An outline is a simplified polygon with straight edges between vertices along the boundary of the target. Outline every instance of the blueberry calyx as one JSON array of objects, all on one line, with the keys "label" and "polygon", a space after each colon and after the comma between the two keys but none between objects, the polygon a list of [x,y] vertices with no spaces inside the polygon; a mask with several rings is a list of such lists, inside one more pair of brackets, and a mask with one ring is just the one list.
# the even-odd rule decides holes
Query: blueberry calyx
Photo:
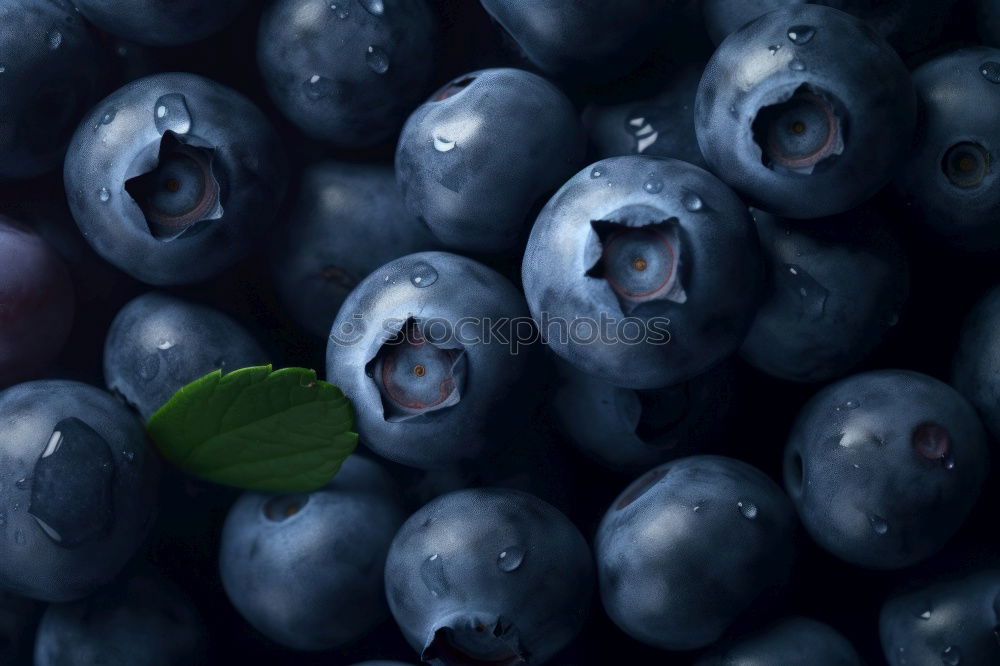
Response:
[{"label": "blueberry calyx", "polygon": [[942,171],[952,185],[962,189],[972,189],[978,187],[990,172],[990,152],[977,143],[971,142],[961,142],[952,146],[946,151],[941,164]]},{"label": "blueberry calyx", "polygon": [[752,122],[753,138],[760,151],[762,164],[770,170],[810,175],[826,161],[843,153],[845,129],[836,104],[827,94],[808,84],[803,84],[779,97],[775,102],[761,107]]},{"label": "blueberry calyx", "polygon": [[477,615],[452,617],[436,627],[421,654],[422,661],[445,666],[517,666],[528,662],[528,653],[522,648],[514,626],[499,616],[489,620]]},{"label": "blueberry calyx", "polygon": [[157,153],[150,166],[125,182],[125,189],[142,211],[150,233],[159,240],[166,242],[182,237],[189,237],[204,229],[206,223],[222,218],[221,187],[215,172],[215,150],[187,137],[183,137],[172,131],[166,131],[162,136]]}]

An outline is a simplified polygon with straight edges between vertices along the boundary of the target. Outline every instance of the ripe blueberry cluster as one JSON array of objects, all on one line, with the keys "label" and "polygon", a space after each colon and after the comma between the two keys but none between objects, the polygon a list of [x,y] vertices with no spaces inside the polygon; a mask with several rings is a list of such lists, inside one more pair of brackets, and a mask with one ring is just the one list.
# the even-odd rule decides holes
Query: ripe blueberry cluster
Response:
[{"label": "ripe blueberry cluster", "polygon": [[[286,666],[585,666],[665,663],[698,666],[1000,666],[1000,485],[991,464],[1000,428],[1000,0],[0,0],[0,666]],[[315,427],[326,404],[294,405],[273,418],[270,405],[333,384],[362,446],[311,487],[276,472],[314,465],[331,436]],[[245,388],[241,404],[204,389],[263,365],[316,368],[326,380]],[[179,404],[183,455],[168,454],[154,425]],[[191,472],[210,458],[223,483]]]}]

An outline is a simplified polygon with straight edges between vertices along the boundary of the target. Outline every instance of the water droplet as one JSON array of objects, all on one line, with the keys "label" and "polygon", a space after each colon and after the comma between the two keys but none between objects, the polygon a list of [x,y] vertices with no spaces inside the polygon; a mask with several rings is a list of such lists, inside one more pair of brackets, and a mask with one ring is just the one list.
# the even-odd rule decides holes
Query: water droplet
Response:
[{"label": "water droplet", "polygon": [[342,19],[342,20],[348,18],[350,14],[350,7],[349,0],[340,1],[331,3],[330,9],[335,12],[337,18]]},{"label": "water droplet", "polygon": [[104,126],[108,125],[113,122],[116,116],[117,111],[113,109],[105,113],[100,119],[98,123],[94,127],[95,130],[99,129],[102,125]]},{"label": "water droplet", "polygon": [[419,288],[425,288],[435,283],[438,278],[438,272],[429,264],[425,262],[419,262],[411,269],[410,280],[413,285]]},{"label": "water droplet", "polygon": [[56,50],[61,46],[63,39],[62,33],[58,29],[53,29],[47,33],[46,37],[48,48],[51,50]]},{"label": "water droplet", "polygon": [[663,182],[655,178],[651,178],[643,183],[643,189],[647,192],[652,194],[656,194],[662,191],[663,187]]},{"label": "water droplet", "polygon": [[702,210],[704,204],[700,197],[694,193],[688,192],[682,197],[682,203],[688,211],[695,212]]},{"label": "water droplet", "polygon": [[106,187],[102,187],[98,193],[98,197],[101,202],[108,202],[111,197],[110,191]]},{"label": "water droplet", "polygon": [[804,45],[811,41],[815,35],[816,29],[811,26],[801,25],[790,27],[787,33],[788,40],[797,45]]},{"label": "water droplet", "polygon": [[518,546],[510,546],[505,549],[498,555],[497,564],[500,569],[505,572],[512,572],[518,569],[523,562],[525,555],[524,549]]},{"label": "water droplet", "polygon": [[982,76],[992,83],[996,84],[1000,84],[1000,63],[993,61],[987,61],[982,64],[980,68],[980,72]]},{"label": "water droplet", "polygon": [[330,96],[335,92],[336,88],[335,83],[328,78],[315,74],[308,79],[304,84],[305,95],[310,99],[314,101]]},{"label": "water droplet", "polygon": [[793,71],[805,71],[806,67],[804,63],[797,59],[793,59],[789,64],[789,68]]},{"label": "water droplet", "polygon": [[785,264],[788,278],[788,288],[798,297],[801,315],[815,321],[823,317],[827,300],[830,292],[799,266],[792,264]]},{"label": "water droplet", "polygon": [[1,74],[6,72],[6,68],[4,66],[0,66],[0,74]]},{"label": "water droplet", "polygon": [[175,343],[169,340],[164,340],[157,344],[157,349],[164,351],[168,350],[174,347]]},{"label": "water droplet", "polygon": [[782,47],[779,43],[778,45],[772,45],[768,47],[769,51],[771,55],[776,55],[777,53]]},{"label": "water droplet", "polygon": [[22,530],[16,529],[14,537],[15,542],[19,545],[23,545],[27,542],[24,534]]},{"label": "water droplet", "polygon": [[162,134],[168,130],[178,134],[185,134],[191,129],[191,119],[184,95],[177,93],[170,93],[159,97],[154,106],[154,118],[156,129]]},{"label": "water droplet", "polygon": [[423,582],[433,596],[438,597],[446,595],[450,589],[444,573],[443,564],[443,560],[439,554],[434,554],[424,561],[421,566],[420,575]]},{"label": "water droplet", "polygon": [[26,478],[20,478],[22,479],[18,479],[15,483],[16,488],[23,490],[26,487],[28,479]]},{"label": "water droplet", "polygon": [[453,149],[456,145],[455,141],[449,140],[438,135],[434,135],[433,140],[435,149],[440,152],[447,152]]},{"label": "water droplet", "polygon": [[755,519],[758,513],[758,510],[756,506],[753,502],[746,500],[738,501],[737,506],[741,514],[746,518],[751,520]]},{"label": "water droplet", "polygon": [[855,409],[860,406],[860,402],[855,400],[848,400],[841,405],[836,408],[837,411],[845,410],[849,411]]},{"label": "water droplet", "polygon": [[381,48],[377,46],[368,46],[366,54],[366,62],[370,69],[379,74],[383,74],[389,69],[389,58],[387,53]]},{"label": "water droplet", "polygon": [[589,175],[593,179],[600,178],[604,173],[600,167],[594,167]]},{"label": "water droplet", "polygon": [[366,11],[375,16],[382,16],[385,10],[383,0],[359,0],[359,2]]},{"label": "water droplet", "polygon": [[869,520],[872,527],[876,534],[880,536],[884,535],[888,532],[889,526],[885,519],[877,515],[873,515],[869,516]]},{"label": "water droplet", "polygon": [[941,658],[943,663],[947,666],[958,666],[961,662],[961,652],[959,647],[955,646],[948,646],[942,653]]},{"label": "water droplet", "polygon": [[927,608],[917,615],[920,619],[929,620],[931,617],[932,613],[930,608]]},{"label": "water droplet", "polygon": [[122,453],[123,459],[128,463],[133,463],[135,458],[135,454],[133,451],[123,450]]}]

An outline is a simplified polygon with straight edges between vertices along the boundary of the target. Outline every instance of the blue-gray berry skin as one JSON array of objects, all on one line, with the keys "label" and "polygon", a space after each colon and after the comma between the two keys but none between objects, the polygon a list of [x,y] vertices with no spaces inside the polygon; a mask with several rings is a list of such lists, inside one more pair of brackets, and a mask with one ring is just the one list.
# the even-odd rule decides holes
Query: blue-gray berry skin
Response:
[{"label": "blue-gray berry skin", "polygon": [[911,140],[916,118],[916,98],[907,68],[893,49],[868,24],[846,13],[819,5],[795,3],[765,15],[729,36],[711,58],[701,81],[695,107],[696,130],[702,153],[714,172],[757,207],[781,216],[799,219],[829,216],[856,207],[891,180]]},{"label": "blue-gray berry skin", "polygon": [[989,457],[986,434],[973,407],[953,388],[927,375],[903,370],[879,370],[851,376],[822,389],[801,411],[793,427],[785,452],[785,484],[804,526],[818,545],[847,562],[872,569],[896,569],[917,563],[939,551],[960,526],[976,502],[988,471]]},{"label": "blue-gray berry skin", "polygon": [[102,257],[143,282],[156,285],[189,284],[209,279],[248,255],[272,221],[286,190],[286,165],[282,147],[268,119],[249,100],[233,90],[197,75],[181,73],[162,73],[131,82],[103,100],[84,117],[68,149],[63,178],[71,211],[83,234]]},{"label": "blue-gray berry skin", "polygon": [[236,321],[227,315],[212,308],[192,303],[161,293],[149,292],[132,300],[121,309],[109,328],[104,350],[104,375],[108,389],[122,398],[146,420],[169,400],[177,390],[214,370],[229,372],[246,367],[268,364],[269,356],[251,335]]},{"label": "blue-gray berry skin", "polygon": [[421,219],[446,247],[460,251],[495,253],[507,251],[516,246],[529,222],[529,215],[538,198],[556,189],[583,164],[585,135],[572,103],[558,88],[540,76],[519,69],[501,68],[475,71],[451,81],[411,114],[400,135],[395,160],[397,179],[409,211]]},{"label": "blue-gray berry skin", "polygon": [[386,590],[392,614],[410,645],[419,653],[422,661],[438,666],[457,664],[544,664],[576,636],[586,616],[593,587],[593,566],[589,547],[575,526],[557,509],[525,492],[497,489],[469,489],[444,495],[427,504],[408,519],[394,539],[385,568]]},{"label": "blue-gray berry skin", "polygon": [[687,381],[660,389],[636,390],[618,387],[580,371],[565,363],[559,363],[561,381],[554,395],[552,404],[557,423],[575,447],[590,458],[615,471],[636,474],[669,460],[706,451],[719,440],[731,413],[736,392],[733,368],[725,363]]},{"label": "blue-gray berry skin", "polygon": [[1000,251],[1000,229],[996,223],[996,212],[1000,206],[1000,178],[994,165],[1000,148],[1000,123],[995,112],[1000,104],[1000,48],[970,47],[942,55],[922,65],[913,74],[920,110],[914,146],[908,158],[902,162],[896,184],[912,206],[907,208],[934,238],[961,250],[972,252]]},{"label": "blue-gray berry skin", "polygon": [[704,0],[701,5],[707,31],[713,42],[718,45],[728,36],[754,20],[767,13],[786,6],[807,3],[824,5],[857,15],[861,9],[868,4],[867,0]]},{"label": "blue-gray berry skin", "polygon": [[267,8],[261,22],[257,45],[257,60],[267,92],[284,115],[309,136],[347,148],[364,148],[385,142],[395,135],[408,113],[417,106],[430,85],[433,72],[435,40],[435,24],[427,2],[411,0],[278,0]]},{"label": "blue-gray berry skin", "polygon": [[274,641],[296,650],[323,650],[347,645],[361,638],[388,616],[383,589],[383,566],[390,543],[406,515],[393,481],[378,463],[352,455],[329,484],[311,493],[280,495],[247,492],[233,505],[224,526],[219,563],[223,585],[234,606],[252,625]]},{"label": "blue-gray berry skin", "polygon": [[0,392],[0,430],[5,434],[0,444],[0,588],[40,600],[62,602],[83,598],[111,580],[131,558],[147,533],[155,498],[156,463],[138,419],[111,395],[79,382],[48,380],[19,384]]},{"label": "blue-gray berry skin", "polygon": [[785,619],[762,631],[736,640],[722,648],[714,650],[697,662],[697,666],[864,666],[863,662],[850,642],[829,625],[803,617],[794,617]]},{"label": "blue-gray berry skin", "polygon": [[786,496],[770,478],[744,462],[717,456],[694,456],[666,463],[640,476],[613,503],[602,520],[594,543],[602,599],[606,612],[621,629],[643,643],[667,650],[690,650],[705,647],[719,639],[743,611],[747,610],[763,593],[784,583],[793,558],[794,514]]},{"label": "blue-gray berry skin", "polygon": [[990,290],[976,305],[968,315],[963,325],[954,361],[953,372],[953,384],[979,411],[984,423],[994,437],[1000,438],[1000,285]]},{"label": "blue-gray berry skin", "polygon": [[[539,397],[534,374],[538,366],[534,331],[522,294],[501,275],[471,259],[444,252],[424,252],[405,256],[386,264],[364,279],[345,301],[333,325],[327,350],[327,380],[340,388],[352,402],[361,441],[379,455],[407,465],[428,469],[485,459],[501,452],[510,444],[532,412]],[[529,343],[517,345],[518,336]]]},{"label": "blue-gray berry skin", "polygon": [[391,167],[327,161],[306,168],[300,180],[297,204],[286,223],[277,228],[274,240],[272,274],[283,306],[304,330],[319,339],[325,338],[343,301],[364,277],[387,262],[410,253],[435,249],[440,245],[425,226],[407,211],[396,186],[394,171]]},{"label": "blue-gray berry skin", "polygon": [[78,120],[97,99],[103,85],[102,60],[97,43],[69,0],[1,0],[0,5],[0,116],[3,120],[3,129],[0,133],[0,181],[33,177],[58,168]]},{"label": "blue-gray berry skin", "polygon": [[841,215],[803,223],[781,219],[762,211],[753,212],[770,274],[766,295],[740,350],[742,357],[759,370],[780,379],[801,382],[823,382],[847,374],[869,354],[897,321],[909,290],[909,276],[906,256],[897,239],[881,219],[860,209]]},{"label": "blue-gray berry skin", "polygon": [[997,639],[997,614],[1000,607],[1000,570],[993,568],[912,588],[887,600],[881,611],[879,627],[883,652],[889,666],[932,666],[958,664],[1000,664],[1000,643]]},{"label": "blue-gray berry skin", "polygon": [[760,297],[764,276],[757,235],[746,207],[725,184],[701,168],[676,160],[627,155],[596,162],[571,178],[543,208],[532,230],[522,265],[522,278],[530,310],[553,351],[574,366],[613,385],[637,389],[658,388],[684,381],[711,368],[737,349],[750,324]]},{"label": "blue-gray berry skin", "polygon": [[34,666],[207,666],[208,638],[203,620],[189,599],[169,581],[149,572],[140,572],[119,580],[85,599],[66,604],[52,604],[42,618],[35,640]]},{"label": "blue-gray berry skin", "polygon": [[248,0],[215,0],[208,2],[201,0],[172,0],[168,2],[140,0],[75,0],[76,6],[81,14],[100,29],[122,38],[142,44],[153,46],[172,46],[186,44],[203,39],[222,29],[232,22],[248,3]]}]

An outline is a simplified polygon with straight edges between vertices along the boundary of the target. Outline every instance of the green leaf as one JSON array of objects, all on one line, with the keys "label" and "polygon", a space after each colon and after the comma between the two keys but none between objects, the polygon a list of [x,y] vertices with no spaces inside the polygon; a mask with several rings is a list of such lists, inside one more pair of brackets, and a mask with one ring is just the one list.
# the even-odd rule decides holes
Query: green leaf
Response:
[{"label": "green leaf", "polygon": [[307,492],[323,486],[336,474],[342,463],[356,447],[358,436],[353,431],[353,411],[349,401],[337,387],[317,379],[315,371],[302,368],[289,368],[273,371],[270,365],[242,369],[224,375],[217,370],[183,387],[149,419],[147,430],[154,443],[164,457],[184,471],[217,483],[255,490],[286,492]]}]

